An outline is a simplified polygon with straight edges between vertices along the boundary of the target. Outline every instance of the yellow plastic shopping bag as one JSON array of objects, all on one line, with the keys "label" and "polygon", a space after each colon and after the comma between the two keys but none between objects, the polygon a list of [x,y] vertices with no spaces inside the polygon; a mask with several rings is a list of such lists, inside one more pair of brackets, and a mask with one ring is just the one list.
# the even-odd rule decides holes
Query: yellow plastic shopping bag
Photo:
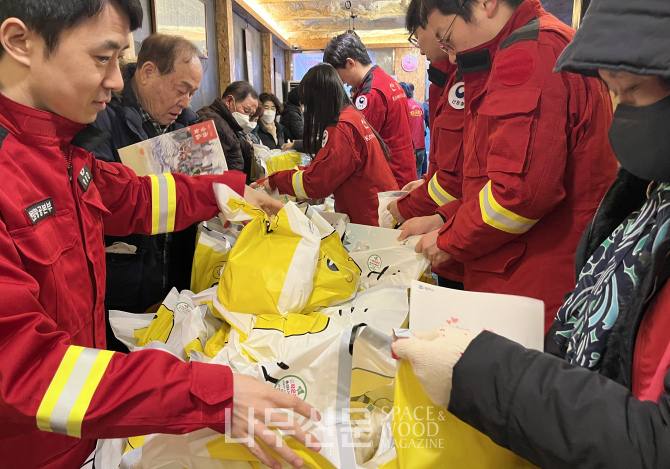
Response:
[{"label": "yellow plastic shopping bag", "polygon": [[136,348],[144,347],[154,342],[164,343],[170,351],[185,361],[193,351],[202,352],[207,339],[207,327],[204,320],[205,310],[195,306],[192,300],[192,292],[185,290],[179,293],[174,287],[161,305],[148,326],[134,331],[134,335],[137,340]]},{"label": "yellow plastic shopping bag", "polygon": [[396,377],[394,406],[393,433],[398,457],[396,465],[388,465],[402,469],[474,468],[481,469],[529,469],[537,467],[508,450],[495,444],[485,435],[458,419],[443,408],[435,405],[425,393],[414,373],[409,362],[405,360],[401,362]]},{"label": "yellow plastic shopping bag", "polygon": [[266,163],[268,174],[269,175],[279,171],[286,170],[297,169],[303,162],[301,153],[290,151],[289,152],[281,153],[270,158]]},{"label": "yellow plastic shopping bag", "polygon": [[313,281],[313,290],[305,307],[305,311],[312,311],[318,307],[326,307],[348,301],[355,297],[360,283],[361,269],[344,248],[339,233],[313,208],[307,207],[305,214],[318,228],[322,236],[319,252],[319,256]]},{"label": "yellow plastic shopping bag", "polygon": [[319,230],[294,204],[289,202],[275,217],[269,218],[265,212],[258,211],[253,219],[241,232],[235,246],[231,249],[228,260],[218,287],[217,294],[223,306],[229,311],[254,314],[282,314],[297,313],[303,310],[312,291],[312,284],[319,252],[321,237]]},{"label": "yellow plastic shopping bag", "polygon": [[239,231],[232,229],[218,229],[215,222],[213,227],[211,222],[204,222],[199,226],[196,247],[192,267],[190,288],[192,292],[199,293],[218,284],[227,261],[231,249],[234,245],[239,235]]}]

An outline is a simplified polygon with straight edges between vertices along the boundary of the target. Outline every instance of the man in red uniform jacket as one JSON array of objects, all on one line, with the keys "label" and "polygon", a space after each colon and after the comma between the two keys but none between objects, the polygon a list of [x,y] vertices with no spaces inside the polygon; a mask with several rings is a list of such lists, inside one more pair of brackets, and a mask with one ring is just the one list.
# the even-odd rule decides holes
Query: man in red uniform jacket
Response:
[{"label": "man in red uniform jacket", "polygon": [[347,32],[332,39],[325,48],[323,61],[335,67],[343,82],[356,90],[352,99],[356,107],[379,134],[390,150],[391,158],[389,164],[399,187],[403,187],[407,184],[417,179],[416,172],[415,158],[409,123],[409,111],[406,97],[399,83],[377,66],[373,66],[365,47],[359,38]]},{"label": "man in red uniform jacket", "polygon": [[410,115],[410,129],[416,158],[417,172],[417,178],[421,178],[422,175],[421,170],[426,154],[425,141],[426,137],[424,117],[423,105],[414,100],[414,84],[402,82],[400,84],[408,99],[408,104]]},{"label": "man in red uniform jacket", "polygon": [[[296,397],[280,393],[248,376],[233,376],[229,367],[199,363],[186,363],[160,350],[145,350],[126,355],[105,350],[105,250],[102,233],[119,236],[170,232],[213,217],[219,212],[212,185],[220,182],[270,211],[280,207],[246,189],[242,172],[192,178],[172,173],[139,178],[126,166],[99,161],[90,152],[106,138],[104,133],[88,125],[124,85],[117,60],[128,46],[128,34],[142,23],[142,8],[138,0],[25,0],[0,4],[0,163],[4,179],[0,191],[0,295],[4,303],[0,311],[0,452],[3,468],[79,468],[89,457],[98,438],[116,438],[153,433],[183,433],[207,427],[223,432],[227,423],[232,425],[232,436],[247,437],[250,418],[263,422],[267,408],[290,407],[307,416],[311,408]],[[280,468],[279,463],[257,444],[249,450],[267,464]],[[275,451],[298,468],[302,461],[285,445]],[[275,438],[263,436],[264,424],[255,424],[255,434],[275,450]],[[298,440],[304,440],[304,432],[296,425]]]},{"label": "man in red uniform jacket", "polygon": [[615,175],[617,165],[608,142],[607,130],[611,121],[612,107],[606,88],[600,80],[553,73],[556,59],[572,38],[573,30],[543,10],[538,0],[471,0],[463,6],[460,0],[427,0],[426,7],[427,21],[444,49],[456,51],[459,72],[463,74],[465,86],[463,193],[461,198],[442,207],[432,230],[417,246],[435,266],[452,257],[465,264],[465,290],[523,295],[543,300],[545,304],[545,326],[549,327],[565,293],[574,286],[573,255],[582,233]]},{"label": "man in red uniform jacket", "polygon": [[[404,222],[403,229],[405,233],[413,229],[421,229],[420,225],[429,221],[439,208],[461,197],[462,191],[462,165],[463,161],[462,140],[464,97],[464,85],[455,65],[451,63],[448,54],[440,48],[430,27],[421,25],[419,0],[414,0],[409,4],[406,16],[406,27],[411,33],[409,41],[420,49],[423,54],[438,67],[429,72],[429,76],[440,84],[431,84],[430,89],[435,95],[431,96],[433,113],[430,120],[431,154],[429,170],[422,178],[408,185],[405,189],[410,193],[389,204],[388,209],[397,221]],[[447,287],[463,289],[463,266],[453,259],[438,266],[433,266],[432,271],[438,275],[438,285]]]}]

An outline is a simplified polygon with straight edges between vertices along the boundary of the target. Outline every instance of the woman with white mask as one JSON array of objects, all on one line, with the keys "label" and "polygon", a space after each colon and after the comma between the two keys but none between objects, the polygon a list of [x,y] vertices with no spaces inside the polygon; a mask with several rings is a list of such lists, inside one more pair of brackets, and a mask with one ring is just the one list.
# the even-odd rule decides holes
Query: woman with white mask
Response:
[{"label": "woman with white mask", "polygon": [[283,106],[277,97],[270,93],[262,93],[259,98],[260,104],[264,110],[262,115],[258,123],[258,135],[262,144],[271,149],[281,149],[284,142],[284,127],[278,122],[277,117],[283,110]]},{"label": "woman with white mask", "polygon": [[258,106],[258,94],[249,83],[242,81],[237,81],[228,86],[225,90],[222,97],[217,99],[210,105],[199,110],[198,114],[202,121],[212,120],[215,126],[225,154],[229,170],[236,170],[243,171],[249,177],[253,152],[252,143],[246,138],[240,138],[240,135],[248,134],[256,127],[256,123],[250,121],[250,117],[256,113]]}]

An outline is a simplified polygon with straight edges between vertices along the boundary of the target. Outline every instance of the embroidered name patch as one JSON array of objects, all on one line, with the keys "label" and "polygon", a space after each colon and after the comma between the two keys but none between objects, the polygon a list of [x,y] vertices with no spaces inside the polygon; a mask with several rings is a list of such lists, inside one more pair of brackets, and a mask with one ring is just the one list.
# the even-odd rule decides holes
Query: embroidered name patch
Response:
[{"label": "embroidered name patch", "polygon": [[87,165],[84,165],[80,172],[78,176],[78,181],[84,192],[87,191],[89,186],[92,179],[92,175]]},{"label": "embroidered name patch", "polygon": [[25,209],[27,215],[31,221],[33,225],[35,225],[47,217],[56,213],[53,202],[52,198],[48,198],[44,200],[34,204]]}]

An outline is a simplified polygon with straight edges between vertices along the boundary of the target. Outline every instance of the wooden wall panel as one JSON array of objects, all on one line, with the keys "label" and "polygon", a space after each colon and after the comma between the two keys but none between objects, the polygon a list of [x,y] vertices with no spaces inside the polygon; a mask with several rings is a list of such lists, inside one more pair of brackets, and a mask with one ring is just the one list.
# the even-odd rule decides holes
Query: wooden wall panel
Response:
[{"label": "wooden wall panel", "polygon": [[[415,93],[414,98],[416,101],[425,102],[426,62],[425,56],[421,55],[419,49],[414,47],[409,47],[407,48],[396,48],[394,56],[395,56],[394,63],[395,73],[398,82],[403,82],[412,83],[415,88]],[[402,60],[407,54],[411,54],[417,57],[418,61],[417,68],[411,72],[406,72],[402,67]]]},{"label": "wooden wall panel", "polygon": [[233,0],[216,0],[216,34],[218,47],[219,85],[221,92],[231,83],[235,80],[235,64],[234,41],[234,34],[232,4]]},{"label": "wooden wall panel", "polygon": [[274,73],[273,50],[273,45],[272,34],[267,32],[262,32],[261,35],[262,48],[263,92],[274,93]]}]

